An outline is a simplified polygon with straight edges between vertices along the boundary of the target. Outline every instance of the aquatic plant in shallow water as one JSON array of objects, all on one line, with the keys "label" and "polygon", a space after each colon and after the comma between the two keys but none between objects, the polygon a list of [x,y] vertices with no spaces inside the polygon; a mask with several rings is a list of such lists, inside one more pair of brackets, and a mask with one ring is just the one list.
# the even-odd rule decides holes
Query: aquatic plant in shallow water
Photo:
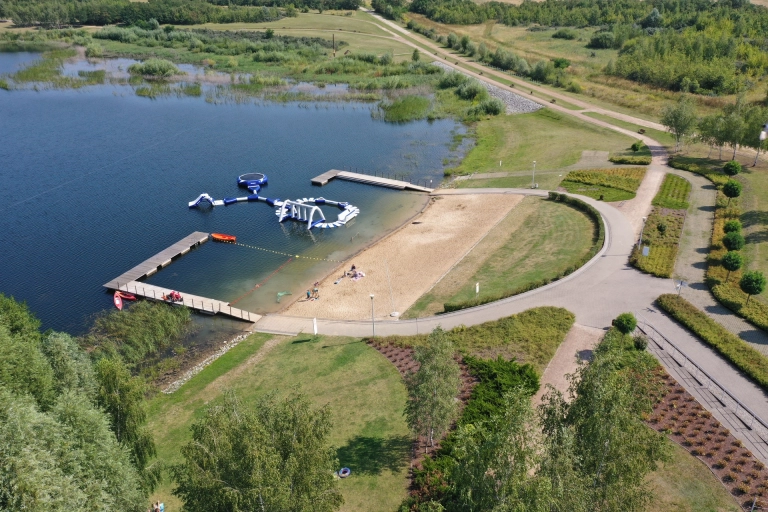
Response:
[{"label": "aquatic plant in shallow water", "polygon": [[150,76],[163,78],[183,74],[172,62],[164,59],[151,58],[141,63],[132,64],[128,69],[128,72],[133,75]]}]

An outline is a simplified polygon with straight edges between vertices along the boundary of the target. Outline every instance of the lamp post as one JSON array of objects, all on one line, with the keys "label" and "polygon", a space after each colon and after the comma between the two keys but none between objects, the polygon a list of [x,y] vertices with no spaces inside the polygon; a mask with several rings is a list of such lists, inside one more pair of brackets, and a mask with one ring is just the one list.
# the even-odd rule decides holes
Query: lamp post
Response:
[{"label": "lamp post", "polygon": [[535,187],[535,175],[536,161],[533,161],[533,165],[532,180],[532,184],[531,188],[534,189]]},{"label": "lamp post", "polygon": [[642,236],[644,231],[644,227],[647,220],[647,217],[642,217],[642,226],[639,237],[638,242],[638,247],[640,247],[642,243]]},{"label": "lamp post", "polygon": [[375,328],[374,307],[374,294],[370,294],[371,302],[371,309],[372,329],[372,337],[375,338]]}]

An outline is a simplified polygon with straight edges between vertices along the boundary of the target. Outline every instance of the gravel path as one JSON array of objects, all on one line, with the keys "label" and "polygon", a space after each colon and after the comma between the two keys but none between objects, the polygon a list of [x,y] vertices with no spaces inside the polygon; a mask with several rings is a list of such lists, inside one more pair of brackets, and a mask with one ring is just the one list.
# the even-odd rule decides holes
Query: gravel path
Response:
[{"label": "gravel path", "polygon": [[[506,105],[506,114],[527,113],[534,112],[544,107],[540,104],[527,99],[519,95],[502,89],[485,81],[477,81],[486,88],[491,96],[500,100]],[[435,61],[431,63],[449,72],[457,71],[473,79],[470,75],[438,61]]]}]

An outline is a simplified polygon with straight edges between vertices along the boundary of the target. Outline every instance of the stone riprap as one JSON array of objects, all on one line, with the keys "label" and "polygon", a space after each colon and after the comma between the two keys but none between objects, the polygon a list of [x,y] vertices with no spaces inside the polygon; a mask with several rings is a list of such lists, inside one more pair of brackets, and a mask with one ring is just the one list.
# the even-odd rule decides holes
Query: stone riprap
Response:
[{"label": "stone riprap", "polygon": [[[522,96],[500,88],[482,80],[478,80],[488,91],[491,96],[500,100],[505,104],[507,114],[526,113],[532,113],[544,107],[540,104],[530,100]],[[441,62],[435,61],[432,64],[448,71],[455,71],[463,74],[469,76],[461,71]],[[476,79],[470,76],[474,81]]]}]

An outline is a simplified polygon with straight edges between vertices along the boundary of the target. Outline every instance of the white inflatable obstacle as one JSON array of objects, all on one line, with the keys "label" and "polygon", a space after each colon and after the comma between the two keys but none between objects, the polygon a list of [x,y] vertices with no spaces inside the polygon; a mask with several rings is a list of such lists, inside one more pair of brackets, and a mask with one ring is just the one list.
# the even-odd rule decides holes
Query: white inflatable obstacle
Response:
[{"label": "white inflatable obstacle", "polygon": [[194,200],[188,203],[189,208],[195,208],[199,207],[202,202],[208,202],[211,206],[215,206],[216,201],[207,193],[202,193]]},{"label": "white inflatable obstacle", "polygon": [[[359,208],[348,203],[329,200],[322,198],[309,198],[298,199],[294,201],[286,201],[281,204],[277,202],[276,214],[281,222],[287,218],[289,218],[307,223],[309,229],[316,228],[332,228],[339,227],[344,225],[356,217],[360,212]],[[327,222],[318,205],[326,205],[335,206],[341,210],[335,222]],[[314,220],[318,212],[320,217],[318,220]],[[286,206],[287,202],[292,205]]]}]

